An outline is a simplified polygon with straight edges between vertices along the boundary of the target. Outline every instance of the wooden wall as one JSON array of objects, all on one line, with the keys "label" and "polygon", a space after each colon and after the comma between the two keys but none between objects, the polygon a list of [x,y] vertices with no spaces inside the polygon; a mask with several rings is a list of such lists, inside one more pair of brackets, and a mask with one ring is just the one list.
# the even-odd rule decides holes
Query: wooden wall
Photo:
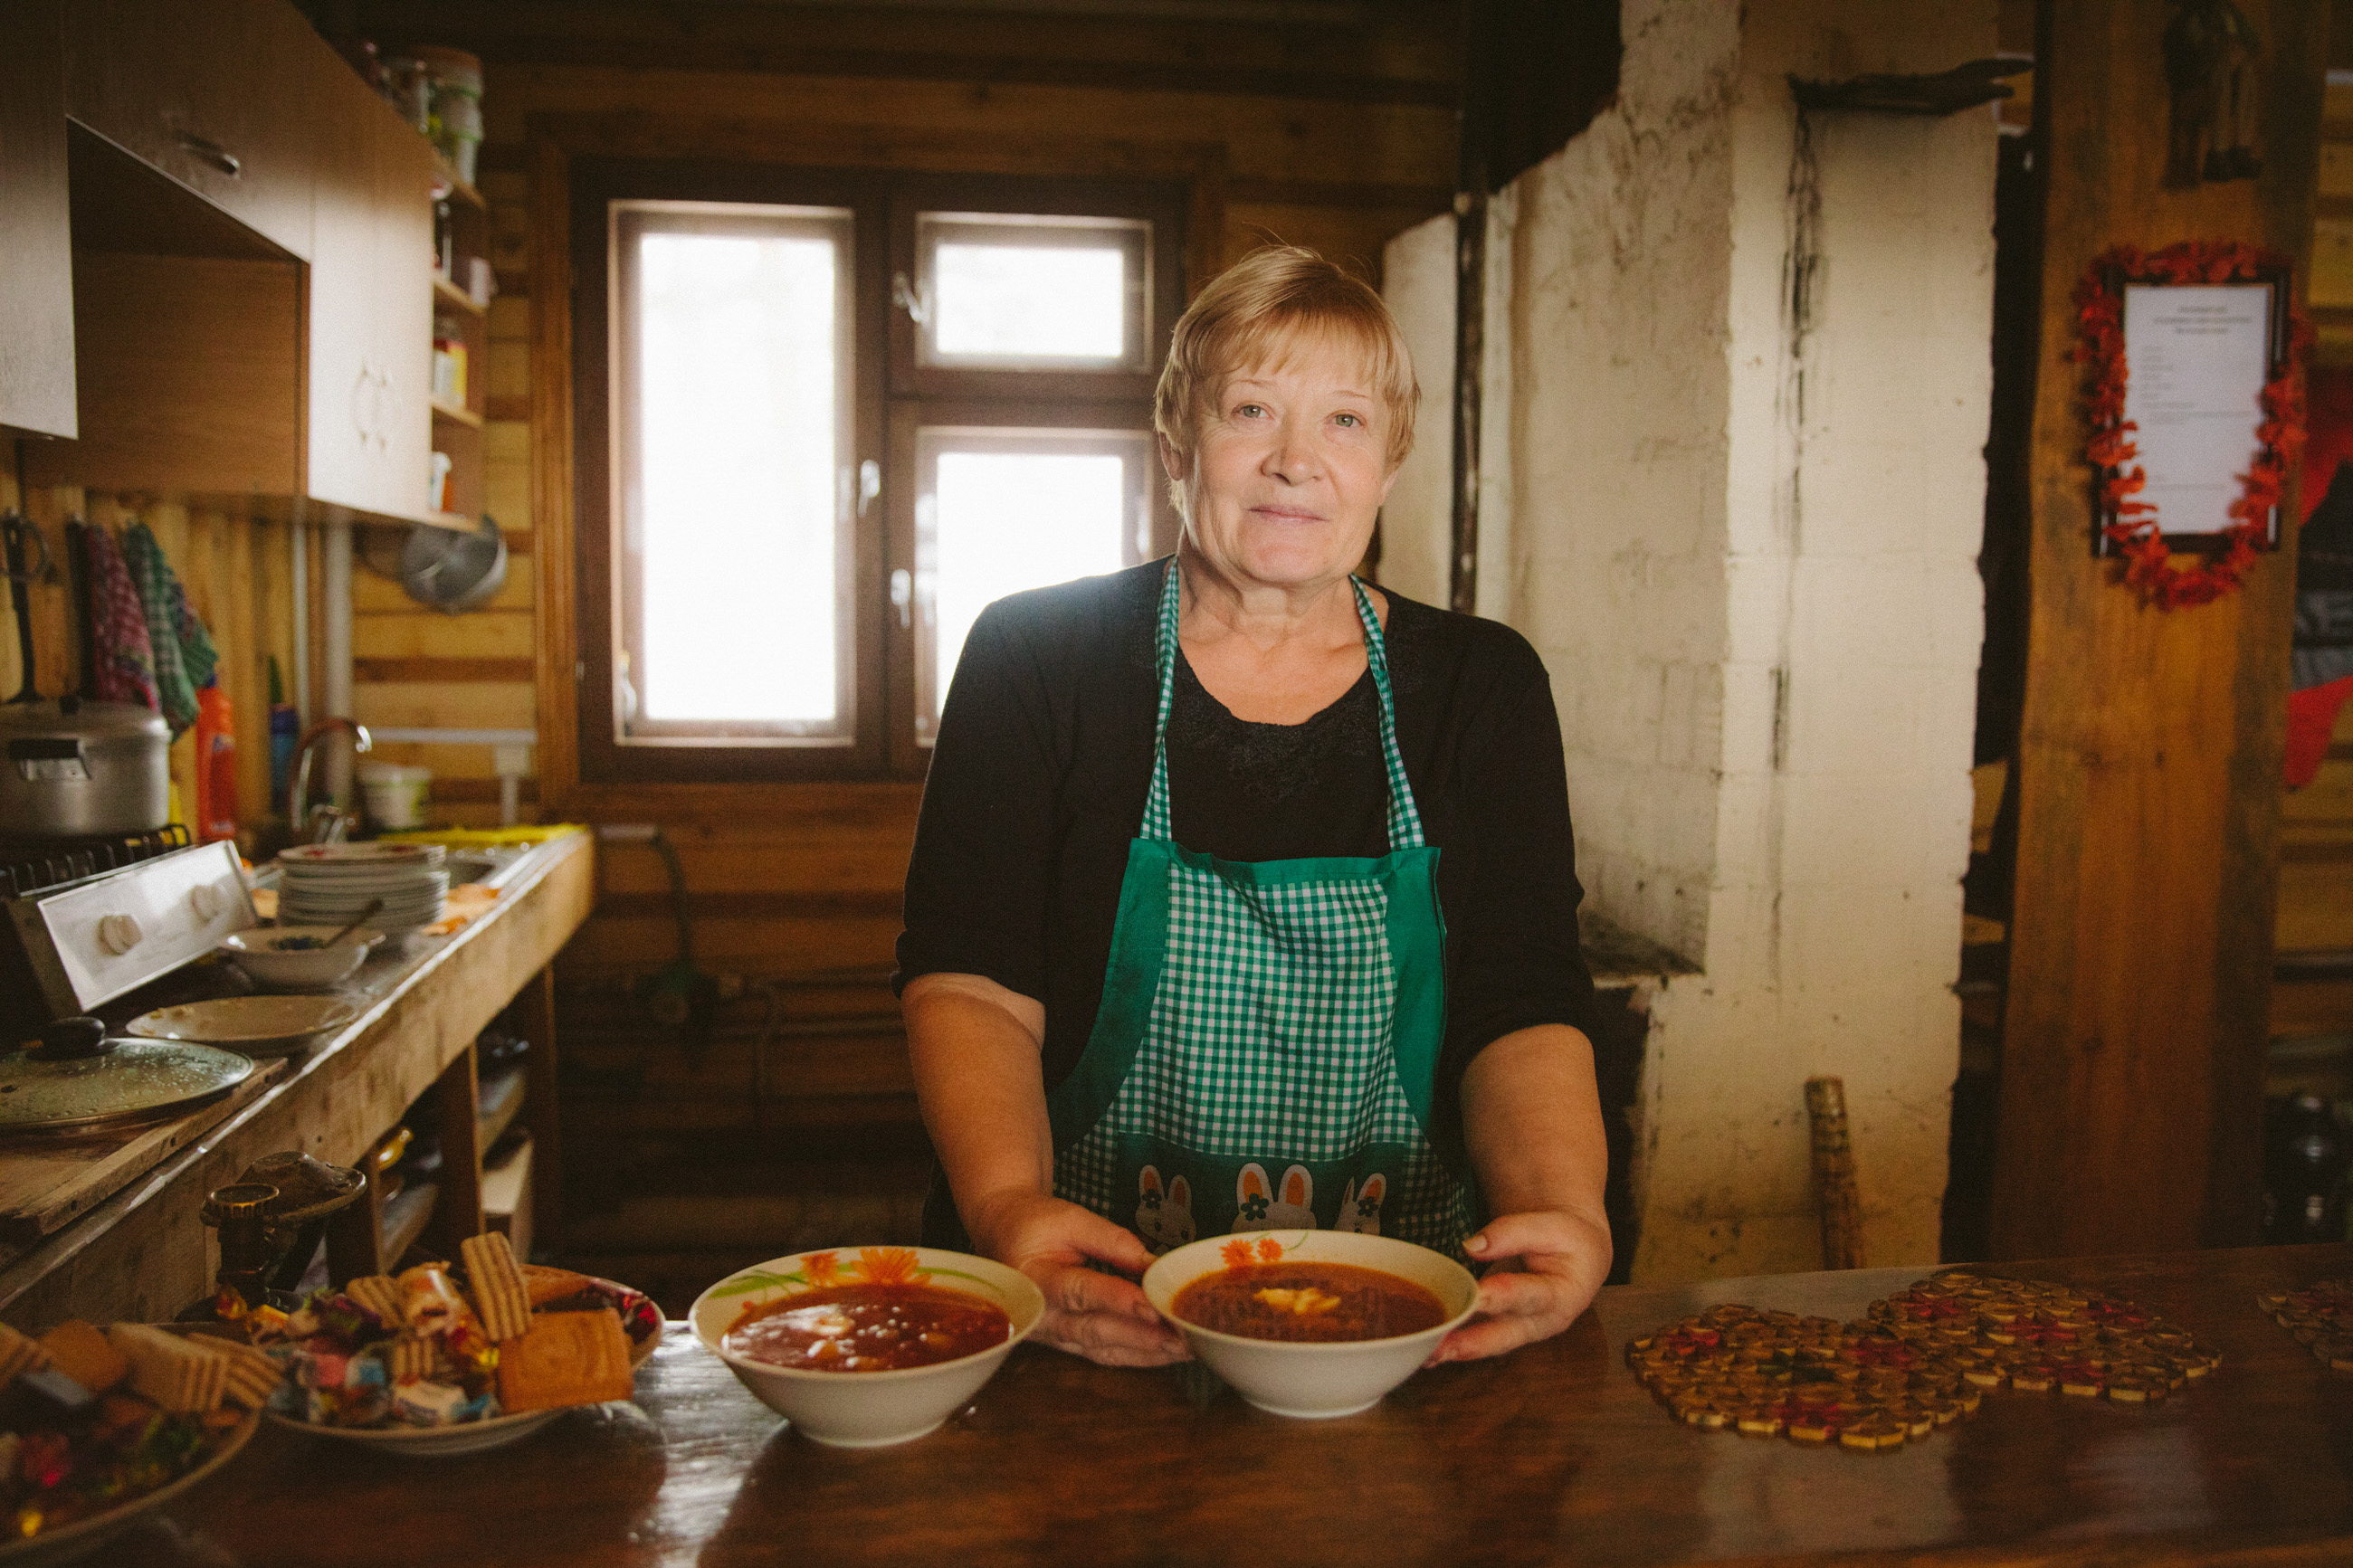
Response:
[{"label": "wooden wall", "polygon": [[[248,829],[262,822],[269,811],[267,660],[275,654],[290,687],[294,668],[290,554],[286,524],[242,512],[196,506],[174,498],[94,494],[69,486],[18,488],[13,470],[0,472],[0,509],[17,506],[41,531],[58,568],[53,581],[30,589],[36,686],[42,696],[53,698],[79,689],[79,672],[66,570],[64,523],[75,516],[118,531],[136,518],[150,526],[213,638],[219,657],[218,678],[234,708],[240,825]],[[185,821],[194,824],[195,742],[192,730],[171,747],[171,767]],[[0,690],[12,696],[20,687],[19,659],[13,609],[0,594]]]},{"label": "wooden wall", "polygon": [[2081,368],[2071,361],[2073,286],[2094,257],[2110,246],[2221,237],[2263,243],[2300,259],[2310,254],[2328,11],[2318,0],[2242,0],[2261,34],[2262,179],[2177,191],[2162,186],[2168,107],[2158,43],[2170,14],[2163,0],[2043,0],[2035,89],[2047,170],[2041,359],[2032,440],[2032,600],[2020,769],[2021,811],[1993,1225],[1995,1256],[2032,1258],[2234,1244],[2252,1240],[2257,1214],[2261,1097],[2272,970],[2292,560],[2286,552],[2261,563],[2241,593],[2204,608],[2169,613],[2140,606],[2092,556],[2091,474],[2082,459]]},{"label": "wooden wall", "polygon": [[[1158,150],[1215,176],[1214,234],[1190,236],[1197,270],[1223,264],[1269,237],[1313,245],[1373,273],[1386,238],[1451,201],[1456,69],[1451,10],[1378,0],[1356,25],[1312,26],[739,5],[387,4],[357,6],[359,30],[378,39],[456,44],[485,58],[487,141],[480,158],[501,295],[493,307],[488,430],[491,512],[539,540],[567,537],[569,489],[560,436],[533,419],[563,377],[561,298],[550,300],[531,239],[535,149],[556,137],[763,162],[823,162],[850,154],[865,166],[1079,172],[1100,167],[1110,138],[1148,163]],[[359,586],[360,716],[395,723],[539,724],[543,741],[534,794],[548,816],[660,823],[682,856],[700,967],[752,981],[846,977],[849,986],[786,985],[797,1115],[820,1120],[887,1106],[904,1115],[909,1085],[886,988],[920,784],[909,783],[581,792],[557,726],[571,703],[567,570],[542,552],[522,560],[495,612],[448,620],[399,604],[396,587]],[[644,1057],[624,997],[633,981],[671,961],[678,951],[664,867],[651,852],[617,844],[602,856],[599,912],[563,957],[568,1027],[586,1066],[628,1074],[650,1060],[657,1083],[615,1125],[675,1131],[749,1127],[749,1045],[762,1014],[759,993],[722,1010],[721,1044],[700,1064]],[[521,670],[535,645],[542,659],[536,700]]]}]

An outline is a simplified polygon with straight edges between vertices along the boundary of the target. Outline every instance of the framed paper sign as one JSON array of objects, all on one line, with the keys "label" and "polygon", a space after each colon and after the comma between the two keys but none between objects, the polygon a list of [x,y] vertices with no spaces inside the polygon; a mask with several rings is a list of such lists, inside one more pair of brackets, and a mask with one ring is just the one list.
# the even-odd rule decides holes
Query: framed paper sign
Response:
[{"label": "framed paper sign", "polygon": [[[2245,492],[2246,477],[2265,452],[2263,392],[2285,361],[2287,332],[2282,282],[2267,279],[2242,283],[2188,285],[2127,281],[2124,288],[2125,353],[2128,371],[2123,416],[2136,427],[2139,463],[2146,479],[2138,499],[2156,507],[2158,529],[2175,547],[2194,546],[2198,536],[2220,536],[2233,526],[2232,506]],[[2280,524],[2276,502],[2263,521],[2263,547],[2277,547]],[[2111,547],[2102,532],[2102,553]]]},{"label": "framed paper sign", "polygon": [[2309,334],[2294,305],[2291,275],[2283,258],[2248,245],[2190,241],[2148,254],[2119,247],[2096,259],[2077,291],[2079,342],[2073,357],[2088,366],[2086,457],[2096,473],[2095,555],[2122,557],[2126,583],[2163,608],[2205,604],[2239,586],[2261,552],[2279,547],[2283,488],[2303,436],[2301,384],[2295,363]]}]

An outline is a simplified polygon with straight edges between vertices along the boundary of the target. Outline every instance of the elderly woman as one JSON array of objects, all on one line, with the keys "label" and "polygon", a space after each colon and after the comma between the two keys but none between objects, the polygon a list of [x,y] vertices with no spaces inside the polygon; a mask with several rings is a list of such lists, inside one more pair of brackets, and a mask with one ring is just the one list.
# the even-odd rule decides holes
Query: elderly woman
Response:
[{"label": "elderly woman", "polygon": [[899,977],[916,1083],[941,1169],[924,1220],[928,1242],[978,1250],[1025,1271],[1045,1290],[1044,1341],[1107,1363],[1154,1364],[1187,1354],[1133,1280],[1157,1250],[1226,1230],[1342,1226],[1404,1237],[1484,1266],[1478,1315],[1444,1342],[1437,1360],[1489,1356],[1565,1329],[1603,1282],[1611,1249],[1600,1200],[1607,1160],[1595,1083],[1561,742],[1544,666],[1514,631],[1371,588],[1352,576],[1411,437],[1419,390],[1401,334],[1378,294],[1306,249],[1267,247],[1210,282],[1176,326],[1155,403],[1160,450],[1185,526],[1174,559],[1005,598],[971,629],[942,718],[909,875]]}]

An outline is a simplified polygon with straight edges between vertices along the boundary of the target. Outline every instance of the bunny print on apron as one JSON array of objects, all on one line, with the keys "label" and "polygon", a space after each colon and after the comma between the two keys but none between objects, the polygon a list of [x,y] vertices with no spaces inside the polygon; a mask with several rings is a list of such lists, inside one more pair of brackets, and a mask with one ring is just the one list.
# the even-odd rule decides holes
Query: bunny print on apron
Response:
[{"label": "bunny print on apron", "polygon": [[1057,1194],[1134,1228],[1155,1254],[1219,1232],[1333,1227],[1395,1236],[1460,1257],[1476,1201],[1467,1178],[1439,1155],[1428,1134],[1444,1017],[1443,928],[1435,885],[1439,848],[1426,844],[1397,742],[1384,635],[1364,587],[1351,579],[1378,701],[1388,804],[1387,856],[1236,862],[1194,853],[1173,841],[1165,741],[1178,646],[1178,582],[1173,560],[1164,583],[1156,644],[1159,688],[1153,778],[1123,881],[1102,1003],[1081,1062],[1050,1096]]}]

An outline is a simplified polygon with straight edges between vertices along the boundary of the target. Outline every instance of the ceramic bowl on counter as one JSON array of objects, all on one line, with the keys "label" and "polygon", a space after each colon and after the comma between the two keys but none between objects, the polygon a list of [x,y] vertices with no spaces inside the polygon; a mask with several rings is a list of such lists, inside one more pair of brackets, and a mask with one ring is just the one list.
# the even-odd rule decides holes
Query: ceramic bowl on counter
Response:
[{"label": "ceramic bowl on counter", "polygon": [[[1173,1249],[1155,1261],[1140,1281],[1148,1301],[1181,1331],[1196,1356],[1252,1405],[1278,1415],[1306,1418],[1344,1416],[1368,1408],[1419,1368],[1448,1332],[1469,1318],[1477,1301],[1477,1281],[1463,1267],[1440,1253],[1398,1239],[1344,1231],[1309,1230],[1299,1232],[1260,1232],[1210,1237]],[[1188,1285],[1238,1263],[1333,1263],[1377,1271],[1419,1286],[1436,1297],[1444,1318],[1430,1327],[1392,1337],[1321,1342],[1250,1338],[1187,1322],[1175,1310],[1176,1297]]]},{"label": "ceramic bowl on counter", "polygon": [[292,991],[319,991],[332,988],[354,973],[375,945],[384,940],[383,933],[364,928],[352,932],[332,946],[327,945],[343,927],[305,925],[255,929],[234,933],[222,941],[218,948],[259,985]]},{"label": "ceramic bowl on counter", "polygon": [[[701,1344],[725,1363],[748,1390],[813,1441],[835,1447],[879,1447],[908,1441],[936,1429],[989,1380],[1017,1343],[1037,1326],[1046,1309],[1041,1292],[1024,1274],[988,1259],[939,1248],[887,1247],[829,1249],[779,1258],[734,1273],[705,1290],[692,1306],[690,1321]],[[789,1368],[732,1352],[722,1342],[741,1321],[787,1299],[831,1285],[908,1282],[965,1292],[1003,1310],[1011,1326],[1004,1341],[951,1360],[902,1369],[838,1371]]]}]

